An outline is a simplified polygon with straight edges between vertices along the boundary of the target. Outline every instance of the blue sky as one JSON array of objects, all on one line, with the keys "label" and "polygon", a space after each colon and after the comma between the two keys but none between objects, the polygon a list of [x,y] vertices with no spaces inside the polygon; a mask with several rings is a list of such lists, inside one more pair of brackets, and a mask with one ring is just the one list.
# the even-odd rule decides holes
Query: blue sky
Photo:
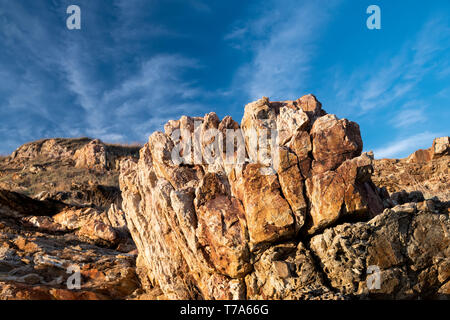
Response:
[{"label": "blue sky", "polygon": [[[295,99],[307,93],[315,94],[328,112],[360,123],[365,150],[375,150],[375,157],[404,157],[416,149],[430,147],[433,137],[450,135],[450,0],[418,1],[350,0],[307,1],[291,0],[242,1],[170,0],[72,0],[68,1],[0,0],[0,154],[8,154],[23,143],[46,137],[67,137],[88,136],[119,143],[145,142],[150,134],[170,119],[177,119],[182,115],[201,116],[213,110],[221,117],[230,114],[237,122],[242,118],[244,105],[265,95],[274,100]],[[81,30],[67,30],[66,25],[66,9],[71,3],[81,7]],[[376,3],[381,9],[381,30],[369,30],[366,26],[366,7]]]}]

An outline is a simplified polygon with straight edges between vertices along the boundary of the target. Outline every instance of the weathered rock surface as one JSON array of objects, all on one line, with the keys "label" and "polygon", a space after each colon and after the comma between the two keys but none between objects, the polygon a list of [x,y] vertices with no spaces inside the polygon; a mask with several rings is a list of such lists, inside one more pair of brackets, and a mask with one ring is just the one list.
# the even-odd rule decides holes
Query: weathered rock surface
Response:
[{"label": "weathered rock surface", "polygon": [[416,151],[409,156],[406,161],[410,163],[425,163],[430,161],[434,159],[440,158],[447,155],[450,155],[450,137],[442,137],[436,138],[433,142],[432,147],[425,149],[420,149]]},{"label": "weathered rock surface", "polygon": [[[442,137],[434,140],[431,148],[424,150],[418,150],[405,159],[382,159],[374,161],[374,173],[372,179],[375,184],[380,188],[384,187],[391,195],[397,193],[419,191],[427,198],[437,197],[442,201],[450,201],[450,190],[449,186],[450,176],[450,151],[449,137]],[[397,202],[393,205],[401,203]]]},{"label": "weathered rock surface", "polygon": [[74,157],[75,163],[75,167],[84,168],[91,168],[95,170],[103,170],[107,168],[107,162],[106,147],[101,141],[96,139],[97,140],[93,140],[83,147],[75,152]]},{"label": "weathered rock surface", "polygon": [[[374,160],[371,153],[362,153],[362,140],[356,123],[327,114],[312,94],[295,100],[272,102],[266,98],[247,104],[241,125],[228,116],[221,120],[215,113],[169,121],[164,127],[165,132],[154,132],[137,156],[135,147],[112,145],[89,139],[47,139],[23,145],[9,157],[0,158],[0,299],[371,299],[375,298],[402,299],[432,298],[445,299],[450,297],[449,216],[449,137],[437,138],[430,149],[419,151],[407,158]],[[69,289],[70,267],[80,268],[80,289]],[[229,133],[233,139],[229,141],[223,138]]]},{"label": "weathered rock surface", "polygon": [[54,139],[46,139],[28,143],[20,147],[9,156],[0,158],[0,189],[17,192],[39,200],[56,200],[75,206],[92,205],[107,210],[111,204],[121,205],[120,191],[118,184],[118,163],[124,158],[137,158],[139,146],[125,146],[106,144],[100,141],[87,138],[81,138],[67,139],[58,138]]},{"label": "weathered rock surface", "polygon": [[[121,238],[120,229],[115,229],[114,226],[120,227],[120,216],[111,222],[110,217],[116,217],[117,213],[112,212],[108,215],[101,211],[90,208],[71,208],[62,204],[46,207],[48,203],[16,196],[10,192],[0,191],[4,197],[0,212],[0,299],[60,299],[64,300],[93,299],[122,299],[128,297],[139,288],[140,284],[135,271],[135,254],[131,252],[135,248],[126,237]],[[68,287],[73,281],[69,278],[79,272],[80,280],[80,287]]]},{"label": "weathered rock surface", "polygon": [[[394,299],[417,298],[447,298],[449,293],[447,284],[450,277],[450,223],[448,211],[449,204],[441,205],[438,211],[431,200],[427,203],[410,203],[390,209],[366,223],[361,222],[352,224],[347,223],[325,230],[322,234],[314,236],[310,241],[310,248],[319,259],[321,266],[334,289],[345,295],[358,295],[366,298],[375,297]],[[375,271],[371,276],[379,277],[378,284],[367,281],[368,270]]]},{"label": "weathered rock surface", "polygon": [[[134,292],[139,292],[140,282],[136,275],[135,256],[135,246],[130,236],[121,206],[121,193],[118,187],[118,173],[115,162],[123,158],[135,158],[136,147],[108,145],[96,140],[82,139],[48,139],[29,143],[17,149],[11,156],[0,159],[0,299],[123,299],[131,297]],[[72,274],[67,272],[70,266],[80,268],[80,288],[68,288],[67,281]],[[104,152],[88,154],[87,150],[99,145]],[[84,158],[85,162],[79,162],[80,154],[92,156]],[[99,162],[103,164],[106,155],[106,166],[97,166]]]},{"label": "weathered rock surface", "polygon": [[[160,288],[166,298],[173,299],[189,299],[193,298],[216,299],[246,298],[255,299],[344,298],[339,294],[328,288],[308,249],[299,241],[299,237],[306,238],[349,216],[359,219],[368,219],[383,211],[384,207],[378,190],[370,180],[372,172],[372,157],[366,154],[361,155],[362,145],[358,124],[326,113],[313,95],[307,95],[295,101],[270,102],[267,97],[246,105],[241,127],[228,116],[221,121],[213,112],[202,118],[183,117],[176,121],[169,121],[165,126],[165,133],[157,132],[151,135],[147,144],[141,149],[139,161],[126,160],[121,163],[120,186],[122,191],[123,207],[131,233],[139,251],[139,259],[146,270],[144,277],[147,281],[149,289]],[[211,128],[221,131],[240,128],[234,139],[245,141],[245,150],[238,150],[236,143],[226,144],[219,135],[211,135]],[[195,146],[188,144],[198,139],[201,161],[195,161]],[[181,139],[174,134],[178,129],[189,134]],[[235,162],[228,162],[230,153]],[[183,156],[187,163],[180,163]]]}]

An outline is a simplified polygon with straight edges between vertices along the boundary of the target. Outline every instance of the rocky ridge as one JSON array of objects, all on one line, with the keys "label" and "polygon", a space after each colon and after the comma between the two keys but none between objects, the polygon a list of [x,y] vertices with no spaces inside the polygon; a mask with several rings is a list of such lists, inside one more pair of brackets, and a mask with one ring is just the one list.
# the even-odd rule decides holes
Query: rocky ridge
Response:
[{"label": "rocky ridge", "polygon": [[[448,205],[436,199],[405,207],[395,207],[386,189],[378,188],[371,180],[373,169],[373,155],[361,152],[363,147],[358,124],[326,113],[312,94],[294,101],[271,102],[266,97],[247,105],[240,125],[228,116],[221,120],[213,112],[202,118],[183,117],[164,126],[165,132],[154,132],[140,152],[139,160],[125,160],[121,162],[120,184],[128,226],[139,251],[138,266],[142,282],[148,290],[159,289],[165,299],[344,299],[354,297],[435,297],[448,295],[449,230]],[[365,279],[373,266],[384,283],[381,289],[368,288]],[[244,150],[239,149],[239,143],[225,144],[220,136],[227,130],[234,130],[235,141],[245,141]],[[204,156],[199,163],[190,141],[197,141],[197,147]],[[245,161],[230,163],[229,154],[235,160],[244,154]],[[189,133],[181,138],[175,134],[176,130]],[[182,164],[175,155],[189,160]],[[275,138],[267,131],[277,131]],[[257,145],[262,141],[269,141],[264,145]]]},{"label": "rocky ridge", "polygon": [[403,159],[381,159],[374,161],[374,172],[372,179],[378,187],[383,188],[392,195],[394,202],[399,203],[399,200],[405,202],[411,192],[417,191],[427,198],[437,197],[442,201],[450,201],[450,190],[448,182],[450,181],[450,164],[449,160],[450,154],[450,148],[449,137],[441,137],[435,139],[431,147],[424,150],[421,149],[414,152],[409,156]]},{"label": "rocky ridge", "polygon": [[[69,139],[46,139],[26,144],[7,157],[0,158],[0,299],[386,299],[448,298],[450,294],[448,171],[450,161],[448,137],[438,138],[429,149],[416,152],[406,159],[374,159],[371,153],[361,153],[363,148],[359,127],[356,123],[326,113],[312,94],[293,101],[272,102],[264,98],[247,105],[240,125],[228,116],[220,120],[215,113],[169,121],[162,132],[155,132],[143,148],[107,144],[87,138]],[[74,268],[80,272],[80,288],[67,288]],[[230,133],[233,140],[223,139]]]},{"label": "rocky ridge", "polygon": [[[126,157],[136,157],[136,148],[107,145],[98,140],[82,139],[48,139],[30,143],[19,148],[10,156],[0,160],[0,200],[0,299],[124,299],[140,288],[135,266],[136,257],[135,246],[130,236],[121,206],[121,194],[118,185],[118,172],[113,161]],[[77,269],[80,277],[80,287],[73,290],[68,289],[68,281]]]}]

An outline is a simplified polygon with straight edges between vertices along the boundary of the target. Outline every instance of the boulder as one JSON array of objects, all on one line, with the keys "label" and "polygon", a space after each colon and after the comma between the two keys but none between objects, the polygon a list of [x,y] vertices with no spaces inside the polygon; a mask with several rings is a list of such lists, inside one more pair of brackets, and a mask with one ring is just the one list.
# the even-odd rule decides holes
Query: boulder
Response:
[{"label": "boulder", "polygon": [[360,155],[363,147],[363,145],[358,124],[344,119],[338,119],[335,115],[327,114],[317,119],[312,126],[311,133],[313,147],[312,152],[314,159],[312,163],[313,174],[318,174],[335,169],[346,160],[351,159]]},{"label": "boulder", "polygon": [[105,170],[107,167],[107,160],[106,147],[100,140],[96,139],[90,142],[80,149],[76,151],[73,157],[75,162],[75,167],[80,168],[87,168],[95,170]]},{"label": "boulder", "polygon": [[450,240],[449,232],[450,224],[448,213],[434,213],[427,210],[417,210],[416,204],[409,206],[399,206],[392,209],[386,209],[383,214],[379,215],[366,223],[361,222],[353,224],[346,223],[327,229],[321,234],[314,236],[311,240],[310,245],[311,249],[318,258],[323,269],[333,288],[343,294],[357,295],[364,298],[405,299],[430,298],[445,298],[445,285],[449,278]]}]

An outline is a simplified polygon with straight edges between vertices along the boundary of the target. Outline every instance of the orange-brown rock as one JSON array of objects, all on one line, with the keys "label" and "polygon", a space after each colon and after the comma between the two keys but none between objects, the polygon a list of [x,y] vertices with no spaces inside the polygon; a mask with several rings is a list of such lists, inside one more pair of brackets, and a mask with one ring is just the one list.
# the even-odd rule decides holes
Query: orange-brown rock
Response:
[{"label": "orange-brown rock", "polygon": [[[0,159],[0,187],[9,186],[16,192],[0,190],[0,299],[263,299],[448,298],[450,270],[449,205],[448,201],[449,137],[437,138],[430,149],[417,152],[407,159],[374,161],[371,153],[361,154],[362,144],[358,126],[353,122],[327,114],[312,94],[295,100],[271,102],[267,97],[246,105],[241,126],[228,116],[221,120],[213,111],[202,117],[186,117],[169,121],[162,132],[152,134],[138,157],[129,155],[133,148],[105,144],[96,139],[48,139],[22,146],[12,156]],[[68,281],[74,268],[79,269],[80,287],[70,289]],[[368,279],[380,275],[380,288],[371,288]],[[120,192],[116,185],[118,162],[120,158]],[[81,177],[68,184],[66,178]],[[225,134],[231,134],[231,142],[224,139]]]},{"label": "orange-brown rock", "polygon": [[407,159],[407,162],[412,163],[420,163],[420,164],[429,162],[433,159],[439,158],[443,156],[450,155],[450,137],[441,137],[434,139],[433,143],[431,147],[427,149],[420,149],[411,154]]},{"label": "orange-brown rock", "polygon": [[307,203],[305,197],[304,191],[305,186],[303,177],[300,170],[297,156],[284,147],[279,147],[279,158],[278,167],[276,167],[276,172],[277,170],[282,193],[289,204],[295,219],[295,232],[298,232],[304,224],[307,211]]},{"label": "orange-brown rock", "polygon": [[312,150],[312,145],[311,138],[309,133],[305,131],[300,131],[295,134],[292,138],[288,145],[289,148],[297,155],[298,159],[299,167],[301,171],[303,177],[311,177],[311,170],[312,156],[309,154]]},{"label": "orange-brown rock", "polygon": [[[89,233],[81,235],[81,231],[97,221],[88,219],[89,215],[80,216],[75,209],[68,219],[55,219],[62,223],[56,222],[51,216],[32,216],[25,213],[16,216],[0,214],[0,299],[60,299],[64,300],[95,299],[122,299],[129,296],[138,289],[139,285],[135,270],[135,255],[120,252],[114,249],[115,239],[110,238],[104,229],[89,230]],[[69,280],[76,270],[80,270],[79,287],[68,287]],[[80,218],[81,230],[77,231],[79,227],[76,217]],[[102,225],[108,230],[112,231],[111,226]],[[102,240],[102,246],[97,245],[97,240]],[[14,207],[19,208],[20,203]]]},{"label": "orange-brown rock", "polygon": [[[205,298],[210,299],[313,297],[308,291],[317,290],[317,297],[326,297],[328,291],[316,269],[302,266],[302,262],[314,263],[302,246],[297,258],[293,257],[296,245],[289,250],[289,257],[283,260],[275,255],[263,263],[261,259],[280,243],[294,242],[303,231],[313,233],[332,224],[342,216],[353,215],[359,218],[368,218],[381,211],[378,192],[370,182],[371,160],[366,155],[359,158],[362,146],[358,125],[345,119],[339,120],[334,115],[328,115],[314,96],[308,95],[294,101],[272,102],[266,97],[246,105],[240,126],[228,116],[221,121],[214,112],[202,118],[183,117],[179,120],[169,121],[164,127],[166,133],[156,132],[151,135],[147,144],[141,149],[139,161],[127,160],[121,163],[120,183],[127,224],[139,251],[139,274],[149,293],[158,286],[167,299]],[[278,279],[260,272],[272,264]],[[224,141],[224,135],[232,132],[233,141]],[[239,149],[239,142],[244,142],[244,150]],[[300,271],[309,269],[307,276]]]},{"label": "orange-brown rock", "polygon": [[330,170],[334,170],[344,161],[360,155],[363,146],[360,134],[359,125],[346,119],[338,119],[335,115],[328,114],[317,119],[314,123],[311,130],[311,134],[313,146],[312,154],[314,158],[312,165],[313,174],[318,174]]},{"label": "orange-brown rock", "polygon": [[282,197],[280,184],[276,174],[268,175],[261,174],[261,166],[258,164],[250,164],[245,167],[243,176],[244,180],[243,202],[246,216],[250,241],[253,246],[265,242],[271,242],[294,235],[294,219],[293,214],[288,202]]},{"label": "orange-brown rock", "polygon": [[366,153],[358,157],[346,161],[337,168],[336,171],[328,171],[314,176],[306,180],[307,191],[311,206],[310,214],[312,218],[307,232],[312,233],[337,221],[338,219],[347,215],[374,216],[383,210],[383,204],[378,196],[374,187],[370,182],[370,177],[373,171],[372,164],[372,160]]},{"label": "orange-brown rock", "polygon": [[102,222],[103,221],[94,220],[82,225],[78,233],[79,235],[88,237],[94,240],[98,239],[106,241],[111,243],[115,243],[119,241],[119,236],[116,230],[112,227]]},{"label": "orange-brown rock", "polygon": [[199,239],[199,243],[204,246],[208,257],[220,273],[234,278],[238,278],[243,276],[249,272],[251,268],[249,249],[247,243],[246,225],[244,211],[240,202],[236,199],[221,195],[210,200],[198,209],[198,226],[197,235]]},{"label": "orange-brown rock", "polygon": [[103,170],[107,168],[107,163],[106,146],[99,140],[97,139],[90,142],[82,148],[76,151],[74,155],[75,167],[82,168],[90,168],[96,170]]},{"label": "orange-brown rock", "polygon": [[396,203],[390,203],[389,205],[394,205],[401,204],[406,201],[412,201],[413,199],[398,201],[398,197],[403,192],[419,192],[427,199],[437,197],[442,201],[450,201],[450,189],[447,182],[450,181],[450,170],[449,165],[450,159],[448,137],[442,137],[434,139],[432,147],[424,150],[418,150],[405,159],[379,159],[374,161],[374,173],[372,179],[379,188],[384,188],[389,193],[394,196],[392,200]]}]

